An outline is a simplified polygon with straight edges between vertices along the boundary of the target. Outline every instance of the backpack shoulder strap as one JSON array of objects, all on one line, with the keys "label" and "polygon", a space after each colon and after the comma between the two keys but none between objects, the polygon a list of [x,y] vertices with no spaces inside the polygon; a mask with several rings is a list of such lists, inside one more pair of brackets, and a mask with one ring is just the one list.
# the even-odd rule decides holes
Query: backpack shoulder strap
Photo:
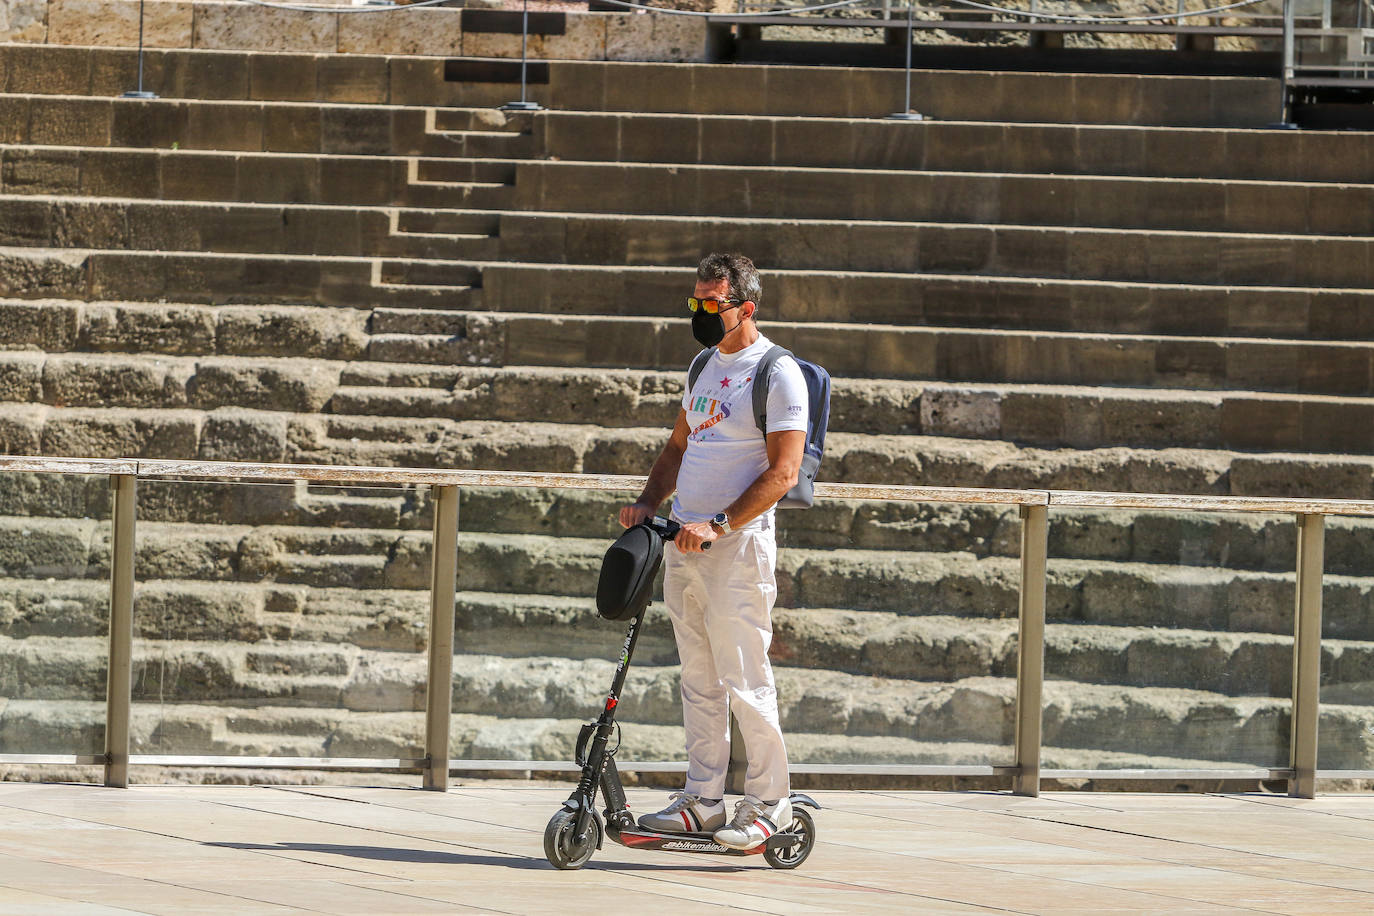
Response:
[{"label": "backpack shoulder strap", "polygon": [[781,357],[793,355],[785,348],[774,344],[760,360],[754,374],[754,382],[752,392],[752,404],[757,426],[766,437],[767,405],[773,367]]},{"label": "backpack shoulder strap", "polygon": [[713,347],[700,351],[693,360],[689,367],[688,374],[688,386],[687,394],[690,394],[711,356],[715,353],[716,349]]}]

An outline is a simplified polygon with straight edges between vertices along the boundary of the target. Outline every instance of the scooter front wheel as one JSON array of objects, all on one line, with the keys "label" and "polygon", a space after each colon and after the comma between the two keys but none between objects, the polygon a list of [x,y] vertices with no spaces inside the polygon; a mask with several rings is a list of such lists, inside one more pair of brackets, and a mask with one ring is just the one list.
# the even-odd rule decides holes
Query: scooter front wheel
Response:
[{"label": "scooter front wheel", "polygon": [[556,813],[549,822],[544,833],[544,851],[549,862],[557,869],[578,869],[591,859],[601,842],[601,829],[596,817],[589,818],[587,832],[580,843],[576,835],[578,814],[565,808]]},{"label": "scooter front wheel", "polygon": [[766,849],[762,855],[771,867],[781,869],[792,869],[798,867],[809,856],[816,842],[816,833],[814,820],[809,812],[799,806],[793,810],[794,820],[786,832],[797,837],[797,841],[790,845]]}]

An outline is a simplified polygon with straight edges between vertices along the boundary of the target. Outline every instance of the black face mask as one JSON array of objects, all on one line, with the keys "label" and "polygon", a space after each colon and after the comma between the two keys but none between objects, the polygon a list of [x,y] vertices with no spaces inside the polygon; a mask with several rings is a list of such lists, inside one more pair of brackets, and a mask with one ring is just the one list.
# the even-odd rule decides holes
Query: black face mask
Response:
[{"label": "black face mask", "polygon": [[726,333],[724,323],[720,313],[709,314],[704,309],[700,309],[692,315],[692,331],[695,338],[704,348],[716,347],[723,339]]}]

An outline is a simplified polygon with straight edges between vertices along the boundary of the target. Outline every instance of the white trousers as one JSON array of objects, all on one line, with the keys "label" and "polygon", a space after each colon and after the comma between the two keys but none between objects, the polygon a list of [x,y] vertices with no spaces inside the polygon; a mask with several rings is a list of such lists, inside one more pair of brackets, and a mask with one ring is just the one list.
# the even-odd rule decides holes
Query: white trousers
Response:
[{"label": "white trousers", "polygon": [[681,687],[688,767],[685,791],[709,798],[722,798],[730,752],[730,713],[732,708],[744,740],[747,763],[744,792],[769,802],[789,795],[788,760],[779,722],[775,685],[768,652],[772,637],[771,611],[776,599],[774,531],[770,527],[732,532],[717,539],[706,553],[685,554],[669,544],[665,552],[665,602],[672,621],[681,664]]}]

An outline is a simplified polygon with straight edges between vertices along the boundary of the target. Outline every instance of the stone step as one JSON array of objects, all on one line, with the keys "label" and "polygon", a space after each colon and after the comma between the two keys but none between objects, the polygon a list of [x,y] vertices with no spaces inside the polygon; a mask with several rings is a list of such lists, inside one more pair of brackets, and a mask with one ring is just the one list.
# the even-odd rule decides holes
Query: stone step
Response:
[{"label": "stone step", "polygon": [[15,298],[124,299],[235,302],[309,302],[366,308],[382,305],[447,305],[471,308],[480,301],[480,272],[471,265],[457,262],[392,259],[162,251],[139,252],[69,248],[0,248],[0,294]]},{"label": "stone step", "polygon": [[529,262],[694,267],[701,251],[712,249],[748,251],[771,270],[840,270],[953,273],[1233,285],[1369,288],[1374,285],[1370,238],[1266,234],[953,223],[753,218],[704,225],[699,217],[608,214],[501,212],[499,231],[501,260]]},{"label": "stone step", "polygon": [[[1286,573],[1294,569],[1297,539],[1293,519],[1277,515],[1056,509],[1049,529],[1049,555],[1066,560],[1095,560],[1188,567],[1199,566]],[[140,487],[139,518],[146,523],[184,523],[198,526],[361,527],[393,531],[428,530],[433,525],[427,488],[351,489],[305,485],[225,485],[215,482],[143,480]],[[1014,558],[1019,555],[1019,521],[1014,507],[826,499],[807,512],[781,512],[776,515],[781,546],[952,553]],[[461,492],[463,531],[535,535],[611,540],[621,531],[614,519],[627,494],[530,488],[468,487]],[[109,519],[108,482],[102,477],[11,474],[0,477],[0,512],[39,519]],[[1330,517],[1325,524],[1325,569],[1330,575],[1366,575],[1374,523],[1360,518]],[[83,548],[70,555],[80,560]]]},{"label": "stone step", "polygon": [[196,203],[60,196],[0,195],[0,245],[146,250],[152,249],[306,255],[385,256],[558,263],[691,267],[707,247],[749,251],[770,269],[891,271],[1174,282],[1201,284],[1368,288],[1374,285],[1374,267],[1368,238],[1085,229],[1081,228],[869,221],[746,219],[711,228],[708,244],[698,218],[553,213],[424,211],[363,208]]},{"label": "stone step", "polygon": [[655,162],[706,165],[930,170],[935,171],[1118,175],[1315,182],[1365,181],[1360,137],[1357,133],[1229,129],[1212,123],[1194,128],[1115,126],[1082,122],[1019,124],[1014,116],[990,123],[964,114],[906,124],[878,119],[808,118],[711,114],[672,115],[631,112],[549,110],[532,118],[533,158],[604,162]]},{"label": "stone step", "polygon": [[[370,367],[354,363],[345,384],[444,387],[453,384],[457,365],[562,367],[659,370],[678,376],[699,349],[681,318],[475,312],[458,309],[317,307],[273,304],[236,306],[0,299],[0,347],[67,353],[71,351],[202,356],[288,356],[306,359],[355,360],[366,358],[410,365]],[[1106,327],[1110,314],[1081,313],[1073,323],[1091,326],[1085,333],[989,329],[767,321],[762,325],[770,338],[823,365],[837,378],[936,379],[962,383],[1008,381],[1089,385],[1112,383],[1132,386],[1301,391],[1355,396],[1365,391],[1370,347],[1357,339],[1374,337],[1374,310],[1341,312],[1336,298],[1319,297],[1316,312],[1268,316],[1238,308],[1224,315],[1139,314],[1137,329],[1124,315],[1121,327]],[[1205,320],[1218,320],[1200,336],[1171,336]],[[435,365],[428,348],[444,341],[455,350]],[[1324,333],[1352,342],[1306,342]]]},{"label": "stone step", "polygon": [[155,149],[83,148],[54,145],[0,146],[5,194],[72,194],[165,199],[509,209],[539,211],[848,220],[877,220],[1356,236],[1374,235],[1374,220],[1368,205],[1374,184],[1194,179],[1018,173],[581,162],[492,159],[419,159],[395,156],[348,156]]},{"label": "stone step", "polygon": [[[1338,309],[1356,324],[1374,304],[1374,293],[1367,289],[1315,289],[1298,287],[1204,285],[1180,283],[1078,280],[943,273],[886,273],[867,271],[769,270],[762,321],[866,323],[1052,330],[1103,330],[1130,333],[1135,325],[1168,324],[1184,333],[1212,336],[1216,328],[1271,323],[1269,337],[1288,325],[1307,325]],[[498,262],[482,265],[483,305],[493,311],[567,314],[580,310],[579,302],[596,302],[619,315],[683,317],[684,268],[537,264]]]},{"label": "stone step", "polygon": [[[1049,680],[1045,686],[1045,744],[1049,746],[1209,760],[1251,760],[1283,751],[1276,736],[1287,726],[1289,701],[1264,697],[1225,697],[1207,691],[1097,685]],[[149,657],[138,668],[152,677],[134,682],[146,687],[166,673],[204,675],[196,663],[204,659],[220,678],[205,696],[206,685],[187,678],[188,702],[166,702],[166,693],[141,695],[140,724],[160,721],[166,734],[212,741],[217,731],[259,736],[279,747],[292,745],[293,733],[311,725],[310,700],[316,700],[322,719],[339,724],[359,713],[398,716],[416,712],[423,703],[423,655],[409,652],[376,661],[342,688],[304,680],[296,696],[290,695],[290,678],[260,676],[249,686],[232,680],[231,648],[194,650],[189,664],[162,667]],[[811,734],[856,739],[918,735],[945,740],[1007,746],[1014,723],[1013,681],[1003,678],[966,678],[950,684],[925,684],[778,666],[776,670],[782,727],[802,747]],[[539,657],[524,659],[455,656],[454,711],[459,716],[491,715],[496,705],[513,730],[526,732],[551,718],[582,720],[599,706],[603,685],[609,682],[612,662]],[[621,720],[641,728],[656,725],[677,731],[677,668],[636,665],[626,689]],[[1361,736],[1370,714],[1367,706],[1327,705],[1322,712],[1324,759],[1344,768],[1367,768],[1369,756]],[[8,667],[20,670],[39,660],[94,680],[99,641],[56,657],[55,646],[19,642]],[[43,697],[12,698],[3,712],[7,720],[33,714]],[[6,734],[22,734],[29,728],[6,720]],[[187,719],[200,722],[200,729],[175,727]],[[323,703],[332,693],[340,698],[333,708]],[[148,746],[138,739],[132,748],[139,753]],[[315,737],[337,734],[337,727]]]},{"label": "stone step", "polygon": [[397,211],[397,231],[405,233],[430,233],[487,236],[496,236],[500,229],[500,216],[487,211],[460,211],[407,208]]},{"label": "stone step", "polygon": [[[689,112],[878,119],[901,106],[906,81],[903,72],[871,68],[645,63],[548,60],[549,83],[530,85],[530,97],[553,109],[586,111]],[[912,72],[912,92],[922,108],[944,121],[960,118],[971,120],[1257,127],[1271,121],[1280,101],[1278,80],[1253,78],[1051,73],[996,73],[917,69]],[[147,48],[144,85],[166,98],[281,100],[333,99],[357,105],[379,104],[449,106],[493,109],[511,98],[512,85],[446,79],[446,59],[455,53],[449,43],[433,55],[327,54]],[[65,47],[52,44],[0,46],[11,76],[4,88],[10,92],[118,95],[137,79],[137,56],[132,48]],[[676,44],[690,57],[704,44],[700,24],[688,17],[666,17],[652,22],[658,41],[639,36],[633,41],[663,51]],[[435,19],[446,11],[415,10],[407,16]],[[629,26],[642,31],[643,17],[627,16]],[[608,46],[631,48],[608,34]],[[518,42],[499,56],[518,55]],[[371,16],[343,17],[364,22]]]},{"label": "stone step", "polygon": [[[666,426],[615,429],[564,423],[523,423],[301,414],[233,408],[156,410],[75,408],[0,404],[0,449],[9,454],[87,457],[146,457],[381,466],[491,468],[569,473],[643,474],[660,450]],[[827,439],[827,454],[819,480],[860,483],[1108,490],[1137,492],[1371,498],[1374,462],[1361,455],[1318,455],[1169,448],[1139,451],[1124,447],[1072,450],[1043,450],[1000,441],[900,435],[836,433]]]},{"label": "stone step", "polygon": [[419,161],[413,157],[321,155],[183,150],[0,145],[0,189],[6,194],[71,195],[194,201],[380,206],[449,207],[500,206],[513,166],[506,160],[454,160],[447,169],[462,180],[439,184],[419,182]]},{"label": "stone step", "polygon": [[[304,599],[287,581],[258,586],[232,584],[211,595],[202,582],[154,580],[140,587],[139,636],[194,652],[215,652],[222,637],[206,624],[227,623],[244,660],[225,665],[256,674],[349,678],[363,651],[422,652],[425,645],[427,593],[366,590],[311,584]],[[774,612],[773,662],[790,667],[921,682],[951,682],[970,677],[1014,677],[1016,668],[1015,620],[818,608],[778,608]],[[1285,696],[1291,687],[1292,635],[1202,630],[1161,626],[1080,624],[1051,621],[1046,632],[1046,673],[1051,679],[1110,685],[1208,690],[1226,696]],[[601,660],[616,641],[618,626],[597,619],[591,598],[461,591],[456,603],[460,657],[486,653],[509,656],[516,644],[524,655],[556,655],[567,659]],[[94,634],[102,622],[100,596],[92,584],[63,580],[58,584],[10,579],[0,586],[14,612],[0,629],[0,645],[76,644],[64,627],[85,620]],[[1374,681],[1368,676],[1374,646],[1371,642],[1327,637],[1323,643],[1323,700],[1368,706],[1374,702]],[[641,664],[675,665],[677,660],[670,623],[658,604],[647,619],[636,656]],[[171,609],[177,596],[187,605],[179,614]],[[284,608],[294,598],[295,614]]]},{"label": "stone step", "polygon": [[[1295,568],[1296,531],[1293,519],[1283,515],[1117,510],[1074,510],[1062,508],[1053,511],[1049,531],[1049,556],[1066,560],[1095,560],[1185,567],[1196,566],[1289,573]],[[806,512],[776,512],[779,543],[785,548],[811,547],[969,554],[979,557],[1020,557],[1020,521],[1012,507],[826,499]],[[621,530],[614,520],[622,501],[622,494],[496,487],[464,489],[461,496],[463,531],[613,539]],[[1332,575],[1363,576],[1368,572],[1368,552],[1374,548],[1374,521],[1353,517],[1327,517],[1325,524],[1325,571]],[[41,514],[45,505],[68,506],[72,499],[50,483],[15,504],[14,514]],[[195,520],[215,524],[220,518],[208,514]],[[272,521],[283,525],[286,516],[276,516]]]},{"label": "stone step", "polygon": [[1374,185],[1201,179],[836,168],[782,168],[767,166],[701,166],[655,163],[594,163],[559,161],[523,161],[516,164],[515,188],[507,207],[519,210],[651,214],[672,213],[683,216],[895,220],[1291,234],[1374,235]]},{"label": "stone step", "polygon": [[[168,527],[151,522],[142,534],[137,573],[141,579],[199,579],[335,587],[424,589],[428,583],[429,544],[423,531],[354,531],[357,546],[341,548],[337,533],[329,530],[259,528],[247,531]],[[1232,632],[1292,633],[1293,573],[1057,558],[1050,562],[1047,617],[1056,622]],[[947,616],[1007,619],[1017,615],[1019,562],[1008,556],[975,556],[958,544],[952,552],[785,547],[778,561],[779,605],[800,608],[841,608],[906,616]],[[592,596],[607,540],[523,534],[460,533],[459,587],[508,594]],[[100,576],[107,566],[109,527],[98,523],[9,517],[0,529],[12,573],[26,570],[30,576]],[[1325,633],[1336,638],[1374,640],[1369,620],[1374,594],[1369,578],[1331,575],[1325,580]]]},{"label": "stone step", "polygon": [[389,257],[416,259],[496,257],[500,250],[489,241],[489,232],[434,231],[429,228],[482,229],[481,214],[456,214],[446,211],[351,207],[237,204],[35,195],[0,196],[0,245],[19,246],[130,250],[173,250],[318,256]]},{"label": "stone step", "polygon": [[106,147],[350,155],[473,156],[521,157],[529,154],[529,138],[513,125],[511,130],[436,130],[432,108],[337,103],[236,101],[187,99],[134,99],[62,95],[0,94],[0,121],[8,126],[4,140],[9,143],[77,147]]},{"label": "stone step", "polygon": [[157,304],[40,299],[32,300],[0,299],[0,345],[11,348],[38,347],[51,353],[71,350],[180,355],[288,356],[297,358],[348,359],[362,357],[368,345],[369,311],[348,307],[329,308],[280,304],[229,306],[185,303]]},{"label": "stone step", "polygon": [[[607,427],[666,425],[675,415],[684,382],[680,372],[532,367],[484,368],[452,367],[464,354],[465,340],[445,335],[373,335],[367,355],[385,359],[388,346],[410,352],[419,346],[446,368],[274,358],[170,357],[151,361],[134,355],[21,352],[0,352],[0,401],[71,407],[216,408],[233,406],[306,413],[518,422],[565,422],[569,417]],[[1229,391],[1209,393],[1185,389],[1156,389],[1094,387],[1031,384],[999,385],[839,378],[833,385],[831,431],[942,435],[964,438],[1003,438],[1031,444],[1091,447],[1105,443],[1137,446],[1246,447],[1259,440],[1249,424],[1264,416],[1274,425],[1263,440],[1273,445],[1312,451],[1359,450],[1358,433],[1374,410],[1374,399]]]},{"label": "stone step", "polygon": [[[480,306],[491,311],[566,313],[589,301],[656,317],[680,316],[683,269],[520,264],[500,262],[453,262],[360,258],[0,247],[0,294],[16,298],[118,299],[156,301],[315,302],[356,307],[393,306],[469,309]],[[1205,334],[1218,325],[1262,325],[1274,314],[1285,315],[1273,324],[1307,324],[1339,308],[1354,325],[1374,308],[1371,290],[1141,283],[965,275],[780,270],[769,272],[770,296],[783,302],[767,319],[809,322],[872,322],[905,325],[929,324],[1051,330],[1106,324],[1114,316],[1183,310],[1192,332]],[[420,285],[428,275],[452,285]],[[463,281],[481,286],[481,293],[461,287]],[[1249,313],[1232,321],[1232,312]]]},{"label": "stone step", "polygon": [[[221,756],[260,756],[423,757],[423,712],[375,713],[266,707],[254,708],[146,703],[134,703],[130,744],[136,753],[170,753]],[[793,731],[787,735],[789,756],[794,762],[887,764],[982,765],[1011,760],[1008,742],[982,743],[926,737],[921,740],[904,737],[812,734]],[[454,714],[450,756],[456,759],[571,760],[575,738],[588,716],[566,719],[512,719],[495,715]],[[0,730],[18,746],[68,748],[76,734],[98,748],[105,712],[103,702],[55,700],[12,700],[0,713]],[[1045,746],[1042,750],[1042,766],[1077,769],[1193,769],[1226,766],[1254,766],[1256,755],[1238,747],[1239,760],[1193,759],[1134,751],[1115,752],[1088,748]],[[682,728],[635,723],[623,731],[620,760],[684,760]],[[1358,733],[1358,710],[1333,708],[1323,718],[1324,731],[1346,738],[1345,749]],[[1364,760],[1357,754],[1345,753],[1340,760]]]}]

